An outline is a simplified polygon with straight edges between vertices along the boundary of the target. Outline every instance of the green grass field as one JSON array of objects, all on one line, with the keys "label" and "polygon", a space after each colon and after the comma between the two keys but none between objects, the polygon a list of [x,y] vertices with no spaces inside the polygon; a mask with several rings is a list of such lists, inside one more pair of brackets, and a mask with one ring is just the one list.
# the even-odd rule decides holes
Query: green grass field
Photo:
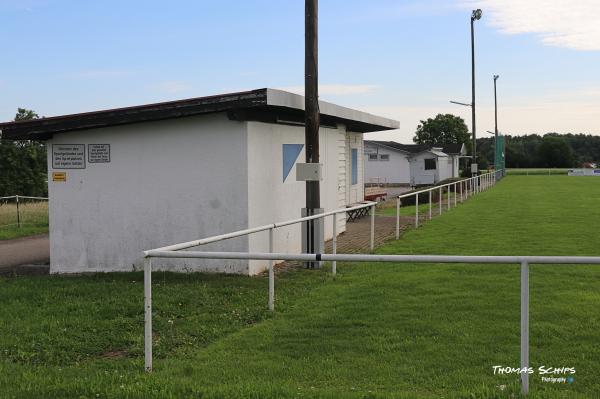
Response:
[{"label": "green grass field", "polygon": [[[17,208],[14,199],[0,201],[0,240],[5,240],[45,233],[48,233],[48,202],[34,200],[22,199],[19,208],[19,219],[17,219]],[[20,227],[17,223],[20,222]]]},{"label": "green grass field", "polygon": [[[377,398],[496,398],[519,397],[518,375],[493,375],[493,365],[519,367],[519,267],[515,265],[476,265],[346,264],[338,264],[338,277],[332,278],[326,270],[286,272],[276,281],[277,311],[273,316],[266,311],[267,278],[197,274],[189,275],[154,273],[155,371],[149,376],[142,371],[143,301],[142,274],[136,273],[62,277],[30,277],[0,280],[0,391],[3,398]],[[489,190],[379,249],[379,253],[583,255],[600,255],[596,237],[600,216],[600,179],[581,177],[510,176]],[[532,265],[530,276],[530,358],[532,367],[576,367],[573,384],[545,384],[537,374],[531,375],[531,398],[600,398],[600,315],[600,268],[591,266]]]}]

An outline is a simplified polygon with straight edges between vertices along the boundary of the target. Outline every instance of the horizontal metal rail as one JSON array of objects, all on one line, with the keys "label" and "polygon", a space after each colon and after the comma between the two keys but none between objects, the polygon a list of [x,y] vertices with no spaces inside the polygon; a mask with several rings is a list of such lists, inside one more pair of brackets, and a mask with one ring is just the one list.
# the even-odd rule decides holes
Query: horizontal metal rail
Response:
[{"label": "horizontal metal rail", "polygon": [[[366,254],[308,254],[268,253],[179,251],[168,251],[152,250],[147,253],[144,265],[145,319],[145,368],[148,372],[152,371],[152,291],[151,286],[152,258],[190,258],[267,260],[271,261],[278,260],[296,261],[369,262],[420,263],[436,264],[445,263],[476,264],[520,264],[520,275],[521,279],[520,296],[520,364],[521,370],[529,368],[529,264],[600,264],[600,257],[596,256],[472,256],[446,255],[388,255]],[[523,394],[527,394],[529,390],[529,373],[521,373],[521,387]],[[274,289],[272,270],[270,267],[269,274],[269,290]]]},{"label": "horizontal metal rail", "polygon": [[440,185],[433,186],[425,189],[404,194],[399,195],[396,197],[400,199],[427,192],[438,190],[441,188],[452,186],[455,186],[461,183],[474,180],[479,178],[484,179],[493,175],[495,175],[501,172],[500,170],[494,172],[490,172],[474,177],[467,178],[460,180],[458,180]]},{"label": "horizontal metal rail", "polygon": [[[470,261],[471,257],[450,257],[442,255],[433,255],[423,256],[419,261],[419,256],[405,255],[373,255],[337,254],[337,219],[335,215],[365,208],[371,207],[370,249],[374,250],[375,208],[378,202],[366,202],[358,206],[343,208],[306,217],[256,227],[215,236],[144,251],[145,327],[145,367],[149,372],[152,368],[152,345],[151,288],[152,258],[183,258],[218,259],[269,260],[268,270],[269,280],[268,306],[270,310],[274,310],[275,287],[273,266],[275,260],[286,261],[294,260],[309,262],[331,261],[333,274],[335,275],[337,261],[363,262],[365,261],[378,262],[474,263],[496,263],[486,261],[487,257],[480,257],[475,261]],[[310,220],[332,216],[333,227],[332,254],[298,254],[274,253],[273,248],[273,240],[274,229]],[[237,237],[256,233],[268,230],[269,253],[181,251],[186,249]],[[396,235],[398,239],[399,231],[400,199],[409,196],[429,192],[430,214],[431,219],[431,191],[440,189],[440,213],[441,215],[442,188],[454,185],[455,198],[453,205],[457,206],[457,184],[464,184],[461,188],[461,203],[463,199],[463,187],[474,194],[495,184],[500,171],[458,181],[403,195],[397,197],[397,218]],[[522,261],[522,257],[505,257],[501,263],[514,263]],[[417,205],[416,223],[418,227],[418,207]],[[448,208],[452,205],[448,197]]]},{"label": "horizontal metal rail", "polygon": [[272,229],[278,228],[311,220],[322,218],[336,214],[343,213],[377,205],[377,202],[366,202],[358,206],[346,208],[342,208],[314,215],[286,221],[269,224],[252,228],[215,236],[167,246],[150,250],[144,251],[144,255],[147,256],[150,251],[176,251],[202,245],[251,234]]},{"label": "horizontal metal rail", "polygon": [[[419,208],[419,195],[428,193],[428,200],[429,204],[428,217],[432,220],[432,208],[433,198],[432,193],[439,192],[439,215],[442,214],[444,206],[443,202],[444,188],[447,194],[447,208],[451,209],[453,201],[455,207],[459,204],[458,193],[460,190],[460,203],[463,203],[468,197],[481,192],[494,186],[504,175],[502,169],[497,171],[489,172],[477,176],[451,182],[396,196],[396,239],[400,238],[400,218],[402,203],[403,199],[415,196],[415,207],[414,224],[415,228],[419,228],[419,219],[420,215]],[[454,200],[452,200],[452,190],[454,193]]]},{"label": "horizontal metal rail", "polygon": [[159,258],[188,258],[270,260],[301,261],[328,261],[361,262],[430,263],[455,263],[476,264],[480,263],[495,264],[511,264],[525,261],[531,264],[600,264],[600,257],[596,256],[533,256],[529,255],[517,256],[473,256],[451,255],[389,255],[367,254],[299,254],[258,252],[254,253],[242,252],[214,252],[192,251],[163,251],[153,250],[148,252],[148,257]]},{"label": "horizontal metal rail", "polygon": [[48,200],[48,198],[46,197],[38,197],[28,196],[16,195],[12,195],[14,196],[10,196],[0,197],[0,200],[6,199],[19,198],[27,199],[44,200]]}]

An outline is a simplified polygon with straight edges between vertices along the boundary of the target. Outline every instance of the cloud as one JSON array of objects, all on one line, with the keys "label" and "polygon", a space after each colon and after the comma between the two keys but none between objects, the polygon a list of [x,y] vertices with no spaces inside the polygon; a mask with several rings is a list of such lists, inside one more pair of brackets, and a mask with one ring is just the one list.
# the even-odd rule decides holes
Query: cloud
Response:
[{"label": "cloud", "polygon": [[[319,95],[341,95],[364,94],[375,90],[380,86],[374,85],[360,84],[356,85],[342,84],[319,84]],[[279,88],[282,90],[304,95],[304,86],[291,86]]]},{"label": "cloud", "polygon": [[155,86],[160,90],[172,94],[188,91],[191,87],[190,85],[184,82],[180,81],[164,81]]},{"label": "cloud", "polygon": [[460,3],[463,7],[474,8],[482,8],[484,12],[484,17],[490,24],[506,34],[535,34],[547,45],[586,51],[596,51],[600,49],[600,1],[596,0],[465,0]]}]

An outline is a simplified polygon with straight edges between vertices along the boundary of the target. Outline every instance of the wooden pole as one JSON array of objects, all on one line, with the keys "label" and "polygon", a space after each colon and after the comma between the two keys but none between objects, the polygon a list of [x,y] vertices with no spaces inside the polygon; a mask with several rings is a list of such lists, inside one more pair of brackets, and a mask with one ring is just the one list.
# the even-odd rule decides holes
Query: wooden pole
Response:
[{"label": "wooden pole", "polygon": [[[318,0],[305,0],[305,145],[306,163],[319,163],[319,135],[320,115],[318,99]],[[319,181],[306,181],[306,202],[307,216],[311,216],[315,214],[315,210],[320,208],[320,188]],[[313,253],[317,247],[316,239],[315,222],[312,220],[307,222],[307,253]]]}]

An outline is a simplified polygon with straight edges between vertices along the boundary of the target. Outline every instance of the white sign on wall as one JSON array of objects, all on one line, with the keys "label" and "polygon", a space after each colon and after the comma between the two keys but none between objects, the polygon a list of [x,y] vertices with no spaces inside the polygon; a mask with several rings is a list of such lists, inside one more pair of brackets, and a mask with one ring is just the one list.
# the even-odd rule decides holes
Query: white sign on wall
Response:
[{"label": "white sign on wall", "polygon": [[110,144],[88,144],[88,163],[110,163]]},{"label": "white sign on wall", "polygon": [[52,167],[55,169],[85,169],[85,144],[52,144]]}]

